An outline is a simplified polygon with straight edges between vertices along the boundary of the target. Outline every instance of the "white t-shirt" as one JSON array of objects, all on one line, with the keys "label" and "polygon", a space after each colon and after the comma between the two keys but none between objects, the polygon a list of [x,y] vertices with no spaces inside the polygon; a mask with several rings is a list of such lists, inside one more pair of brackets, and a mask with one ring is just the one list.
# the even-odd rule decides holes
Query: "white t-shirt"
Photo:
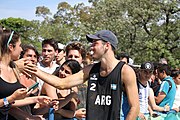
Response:
[{"label": "white t-shirt", "polygon": [[143,86],[140,82],[138,82],[139,86],[139,96],[140,108],[140,112],[146,114],[144,113],[149,113],[148,108],[148,98],[150,94],[150,87],[148,82],[147,81],[147,86]]},{"label": "white t-shirt", "polygon": [[173,105],[172,109],[173,108],[178,108],[180,105],[180,85],[175,85],[177,86],[176,93]]},{"label": "white t-shirt", "polygon": [[[37,65],[38,68],[43,71],[47,73],[52,74],[56,69],[59,65],[57,64],[53,61],[53,63],[52,67],[46,67],[41,63],[43,62],[38,62]],[[39,82],[39,90],[41,91],[44,81],[40,80],[42,79],[37,78],[37,82]]]}]

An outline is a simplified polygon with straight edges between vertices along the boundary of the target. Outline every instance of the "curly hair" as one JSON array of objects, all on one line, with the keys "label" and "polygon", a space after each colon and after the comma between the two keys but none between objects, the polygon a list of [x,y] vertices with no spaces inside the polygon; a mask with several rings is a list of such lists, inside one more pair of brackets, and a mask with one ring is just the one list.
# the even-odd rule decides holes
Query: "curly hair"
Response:
[{"label": "curly hair", "polygon": [[22,48],[23,50],[20,55],[20,58],[23,58],[24,55],[29,49],[34,51],[37,57],[38,60],[39,58],[39,54],[37,50],[33,45],[29,44],[27,44],[29,45],[25,44],[21,46],[23,47]]},{"label": "curly hair", "polygon": [[86,57],[86,50],[84,46],[84,45],[79,42],[73,42],[69,44],[68,44],[65,49],[66,53],[66,56],[68,56],[70,50],[78,50],[81,55],[83,59],[83,61]]}]

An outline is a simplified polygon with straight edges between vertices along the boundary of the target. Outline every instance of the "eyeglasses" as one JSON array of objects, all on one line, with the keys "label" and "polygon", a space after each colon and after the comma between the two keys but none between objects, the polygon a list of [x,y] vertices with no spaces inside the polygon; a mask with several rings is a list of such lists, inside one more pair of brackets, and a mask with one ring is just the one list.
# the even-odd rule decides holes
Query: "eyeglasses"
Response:
[{"label": "eyeglasses", "polygon": [[7,47],[8,46],[12,39],[13,33],[14,35],[14,31],[12,31],[7,43]]}]

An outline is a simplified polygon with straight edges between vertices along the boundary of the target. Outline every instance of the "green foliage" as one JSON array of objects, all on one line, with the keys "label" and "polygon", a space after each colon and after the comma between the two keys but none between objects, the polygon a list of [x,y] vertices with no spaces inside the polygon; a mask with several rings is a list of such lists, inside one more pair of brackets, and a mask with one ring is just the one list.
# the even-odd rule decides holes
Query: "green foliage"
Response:
[{"label": "green foliage", "polygon": [[180,40],[179,35],[180,37],[179,26],[180,22],[179,21],[179,17],[180,7],[179,9],[180,1],[169,1],[165,3],[164,1],[157,1],[149,0],[151,1],[143,0],[101,0],[97,1],[92,1],[94,6],[92,7],[90,20],[87,22],[91,22],[88,27],[93,34],[96,30],[104,29],[108,29],[113,31],[117,36],[119,40],[119,48],[118,52],[124,51],[128,52],[138,65],[144,61],[158,61],[162,57],[167,58],[172,66],[179,66],[179,46]]},{"label": "green foliage", "polygon": [[38,34],[37,29],[39,25],[39,22],[37,21],[29,21],[24,19],[18,18],[6,18],[8,19],[4,19],[0,20],[0,25],[6,28],[7,29],[11,29],[17,32],[21,35],[21,38],[22,44],[32,44],[38,48],[39,51],[41,49],[39,49],[41,44],[38,40],[38,36],[39,38]]},{"label": "green foliage", "polygon": [[53,38],[64,44],[66,44],[73,40],[77,40],[83,42],[88,48],[88,45],[85,36],[87,34],[93,34],[99,30],[106,29],[113,31],[117,35],[119,42],[119,48],[117,52],[125,51],[135,60],[135,64],[139,64],[145,61],[159,61],[160,57],[164,57],[168,59],[170,64],[174,67],[180,66],[180,26],[180,2],[177,0],[113,0],[88,0],[93,5],[89,6],[86,6],[82,3],[72,6],[66,2],[62,2],[58,4],[57,11],[54,15],[51,15],[49,8],[42,6],[36,8],[36,15],[42,17],[43,17],[43,21],[28,21],[23,19],[17,18],[12,18],[4,19],[0,20],[0,22],[3,26],[11,28],[17,30],[24,36],[23,43],[32,43],[40,49],[42,40],[48,38]]},{"label": "green foliage", "polygon": [[47,16],[50,15],[51,15],[51,13],[49,9],[50,8],[48,8],[44,6],[40,6],[36,7],[36,12],[34,13],[38,16],[42,16],[45,20]]},{"label": "green foliage", "polygon": [[31,29],[31,24],[32,26],[31,22],[28,21],[24,19],[18,18],[9,18],[7,19],[2,19],[0,22],[1,25],[8,29],[11,29],[21,33],[22,32],[29,31],[27,30]]}]

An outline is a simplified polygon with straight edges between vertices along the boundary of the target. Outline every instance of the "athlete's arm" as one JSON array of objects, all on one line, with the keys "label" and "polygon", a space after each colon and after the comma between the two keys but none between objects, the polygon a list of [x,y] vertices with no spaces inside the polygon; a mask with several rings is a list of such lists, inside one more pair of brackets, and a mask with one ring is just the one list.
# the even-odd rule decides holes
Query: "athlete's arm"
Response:
[{"label": "athlete's arm", "polygon": [[53,99],[58,99],[58,96],[56,90],[58,90],[54,87],[46,83],[44,83],[42,89],[41,93],[44,94],[45,94],[49,97]]},{"label": "athlete's arm", "polygon": [[25,71],[29,73],[34,74],[41,79],[47,83],[59,89],[61,89],[70,88],[81,84],[85,82],[87,79],[89,75],[89,73],[92,67],[92,65],[87,66],[77,73],[69,76],[65,78],[60,78],[42,71],[35,66],[31,64],[30,66],[30,64],[25,66]]},{"label": "athlete's arm", "polygon": [[137,117],[139,113],[140,108],[139,105],[138,89],[137,87],[136,78],[136,76],[134,70],[129,66],[128,65],[124,65],[122,69],[122,82],[123,82],[125,86],[125,90],[127,95],[129,104],[130,106],[130,110],[127,116],[126,120],[136,120]]}]

